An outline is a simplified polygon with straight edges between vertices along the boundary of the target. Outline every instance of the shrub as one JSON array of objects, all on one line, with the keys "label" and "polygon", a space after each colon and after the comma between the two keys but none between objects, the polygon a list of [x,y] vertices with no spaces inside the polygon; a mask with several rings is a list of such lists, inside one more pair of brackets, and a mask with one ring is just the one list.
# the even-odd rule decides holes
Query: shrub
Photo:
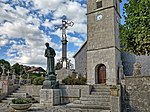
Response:
[{"label": "shrub", "polygon": [[63,83],[67,85],[85,85],[87,80],[87,79],[81,76],[80,75],[77,79],[73,74],[73,76],[69,76],[62,80],[62,84]]},{"label": "shrub", "polygon": [[111,89],[117,89],[119,88],[115,85],[111,85],[110,88]]},{"label": "shrub", "polygon": [[14,104],[26,104],[31,103],[31,99],[25,98],[15,98],[17,99],[13,99],[12,102]]},{"label": "shrub", "polygon": [[36,76],[31,76],[30,78],[31,80],[32,85],[34,80],[34,79],[38,77]]},{"label": "shrub", "polygon": [[42,85],[45,79],[44,77],[36,77],[35,79],[34,77],[33,84],[36,85]]}]

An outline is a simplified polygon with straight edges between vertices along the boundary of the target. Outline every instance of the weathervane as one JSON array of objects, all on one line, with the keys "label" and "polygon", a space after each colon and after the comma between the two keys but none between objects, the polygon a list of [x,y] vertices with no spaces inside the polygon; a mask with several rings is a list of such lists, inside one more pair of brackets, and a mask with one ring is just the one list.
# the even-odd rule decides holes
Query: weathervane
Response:
[{"label": "weathervane", "polygon": [[62,24],[57,26],[56,25],[56,29],[58,29],[62,30],[62,41],[61,39],[62,45],[62,60],[61,58],[62,66],[63,68],[67,68],[68,67],[67,63],[68,65],[67,52],[67,41],[68,43],[67,38],[66,31],[69,26],[72,27],[74,24],[75,23],[71,21],[69,22],[67,21],[65,15],[62,20]]}]

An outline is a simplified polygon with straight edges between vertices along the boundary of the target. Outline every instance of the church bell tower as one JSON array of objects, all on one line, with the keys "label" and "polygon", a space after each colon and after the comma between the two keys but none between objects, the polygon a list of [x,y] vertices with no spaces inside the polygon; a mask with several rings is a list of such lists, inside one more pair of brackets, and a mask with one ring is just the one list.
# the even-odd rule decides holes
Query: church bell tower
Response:
[{"label": "church bell tower", "polygon": [[87,83],[90,84],[99,84],[116,85],[120,78],[118,71],[119,71],[119,66],[121,62],[120,49],[120,45],[118,35],[119,37],[119,33],[120,13],[120,0],[87,0],[87,37]]}]

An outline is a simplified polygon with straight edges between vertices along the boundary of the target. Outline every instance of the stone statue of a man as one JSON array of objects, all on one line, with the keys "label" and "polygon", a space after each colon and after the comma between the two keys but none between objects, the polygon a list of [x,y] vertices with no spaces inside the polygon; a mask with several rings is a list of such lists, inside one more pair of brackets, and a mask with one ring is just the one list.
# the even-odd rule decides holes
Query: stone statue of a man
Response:
[{"label": "stone statue of a man", "polygon": [[54,49],[49,46],[49,43],[45,43],[46,47],[47,47],[45,51],[45,57],[47,57],[47,73],[48,75],[55,74],[55,66],[54,68],[55,63],[55,59],[54,58],[56,54]]}]

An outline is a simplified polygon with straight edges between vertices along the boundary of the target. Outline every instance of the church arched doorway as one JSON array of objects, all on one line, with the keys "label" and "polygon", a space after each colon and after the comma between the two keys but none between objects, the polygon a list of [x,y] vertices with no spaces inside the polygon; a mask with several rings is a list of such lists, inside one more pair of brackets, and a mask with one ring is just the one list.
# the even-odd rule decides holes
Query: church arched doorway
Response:
[{"label": "church arched doorway", "polygon": [[98,84],[106,84],[106,66],[104,64],[100,64],[97,68],[97,80]]}]

